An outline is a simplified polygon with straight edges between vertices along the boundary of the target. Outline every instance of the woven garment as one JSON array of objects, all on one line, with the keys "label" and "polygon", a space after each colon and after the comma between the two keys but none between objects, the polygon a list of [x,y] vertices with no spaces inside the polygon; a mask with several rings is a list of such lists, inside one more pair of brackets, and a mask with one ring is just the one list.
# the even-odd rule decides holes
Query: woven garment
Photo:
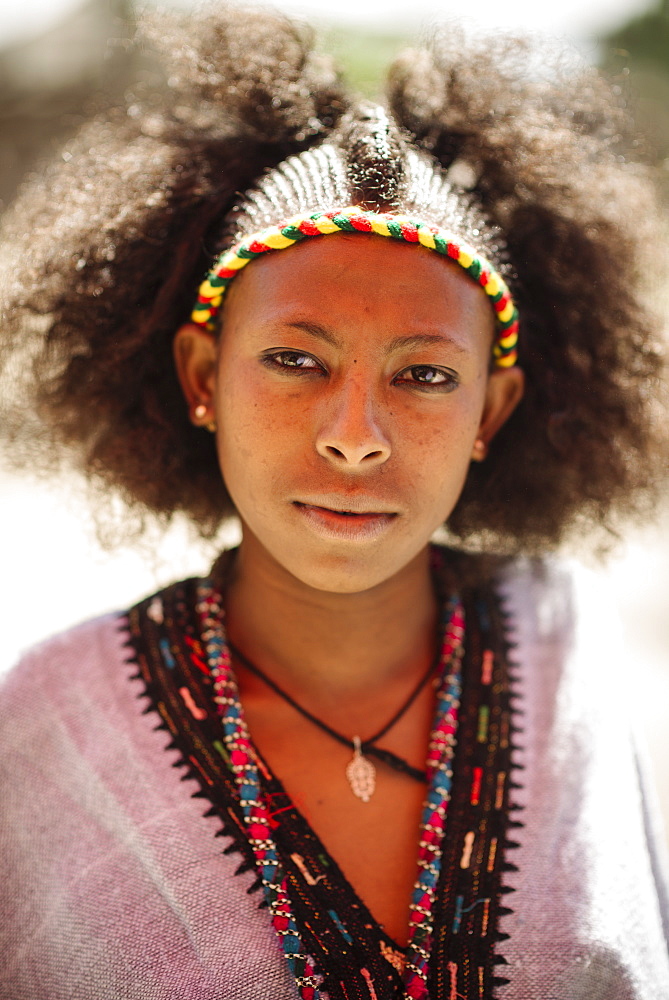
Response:
[{"label": "woven garment", "polygon": [[[300,988],[309,999],[317,995],[335,1000],[393,1000],[397,997],[423,998],[427,979],[433,999],[450,998],[454,990],[464,996],[491,997],[494,986],[505,981],[494,968],[502,961],[496,954],[498,916],[508,912],[501,899],[512,889],[502,883],[502,872],[516,869],[504,859],[507,827],[520,822],[508,818],[509,791],[513,786],[510,762],[511,732],[508,679],[499,608],[483,587],[465,599],[467,626],[464,664],[447,656],[440,686],[459,717],[449,796],[442,810],[439,771],[429,786],[418,855],[420,866],[410,920],[417,925],[406,952],[405,969],[396,971],[401,955],[345,879],[336,864],[261,760],[259,771],[267,811],[260,837],[261,861],[243,831],[259,827],[258,808],[248,825],[230,760],[240,753],[239,737],[224,736],[224,727],[236,733],[238,723],[221,717],[214,711],[213,682],[205,651],[215,625],[192,614],[212,588],[189,580],[143,602],[130,612],[131,638],[154,709],[181,751],[183,765],[193,775],[243,857],[261,875],[270,864],[272,886],[282,884],[293,915],[288,917],[285,902],[279,903],[278,935],[283,940],[289,934],[289,962]],[[432,548],[433,580],[443,606],[445,635],[461,633],[459,601],[447,598],[440,548]],[[436,764],[442,756],[442,718],[438,712],[430,744]],[[223,715],[242,712],[235,683],[231,685]],[[452,771],[448,736],[444,748],[447,772]],[[273,887],[267,894],[270,904],[280,891]],[[446,836],[439,834],[445,812]],[[245,777],[245,800],[252,793]],[[444,649],[454,648],[447,637]]]},{"label": "woven garment", "polygon": [[[198,786],[174,766],[181,752],[166,748],[170,738],[156,727],[156,715],[142,696],[145,686],[129,656],[125,616],[110,615],[76,628],[33,649],[4,681],[0,701],[0,754],[2,893],[0,908],[0,997],[4,1000],[168,1000],[295,1000],[295,985],[278,948],[267,910],[259,909],[252,870],[235,876],[241,855],[222,851],[232,841],[215,836],[222,825],[203,799],[191,797]],[[662,862],[621,699],[623,689],[608,663],[602,673],[584,652],[566,577],[549,567],[540,573],[520,562],[506,570],[502,590],[514,629],[522,722],[522,789],[513,790],[515,803],[525,805],[512,858],[519,870],[508,877],[515,889],[499,927],[510,936],[497,946],[509,963],[501,968],[509,984],[495,987],[501,1000],[656,1000],[669,996],[669,962],[662,920],[667,918]]]}]

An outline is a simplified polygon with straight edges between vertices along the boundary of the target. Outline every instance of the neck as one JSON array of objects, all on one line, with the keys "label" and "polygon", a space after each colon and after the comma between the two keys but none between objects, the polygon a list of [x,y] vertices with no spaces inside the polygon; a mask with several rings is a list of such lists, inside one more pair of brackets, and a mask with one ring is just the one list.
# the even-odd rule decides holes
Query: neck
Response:
[{"label": "neck", "polygon": [[406,690],[416,682],[434,658],[439,609],[431,578],[427,546],[394,577],[364,592],[343,594],[317,590],[308,586],[280,566],[264,549],[243,539],[224,596],[228,637],[246,656],[286,690],[316,710],[383,692],[396,704],[398,689]]}]

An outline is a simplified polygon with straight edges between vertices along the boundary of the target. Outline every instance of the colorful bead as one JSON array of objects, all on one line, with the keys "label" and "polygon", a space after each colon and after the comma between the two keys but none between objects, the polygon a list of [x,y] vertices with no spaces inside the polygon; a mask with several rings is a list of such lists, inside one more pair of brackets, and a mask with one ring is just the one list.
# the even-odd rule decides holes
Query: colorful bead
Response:
[{"label": "colorful bead", "polygon": [[[210,584],[203,584],[198,590],[198,611],[227,751],[238,788],[248,839],[252,847],[274,928],[302,1000],[323,1000],[319,976],[305,950],[292,910],[286,873],[280,864],[278,849],[271,835],[272,824],[271,807],[263,795],[258,765],[244,717],[225,639],[222,599]],[[428,754],[427,773],[430,784],[422,816],[418,858],[418,875],[412,900],[408,952],[403,974],[405,999],[428,1000],[427,980],[434,922],[433,906],[441,869],[443,837],[451,787],[453,759],[461,691],[461,666],[465,628],[463,606],[456,597],[446,603],[442,613],[444,632],[440,661],[441,676],[433,733]],[[333,921],[346,941],[348,933],[337,914],[332,912]],[[372,998],[377,996],[369,973],[362,968]]]}]

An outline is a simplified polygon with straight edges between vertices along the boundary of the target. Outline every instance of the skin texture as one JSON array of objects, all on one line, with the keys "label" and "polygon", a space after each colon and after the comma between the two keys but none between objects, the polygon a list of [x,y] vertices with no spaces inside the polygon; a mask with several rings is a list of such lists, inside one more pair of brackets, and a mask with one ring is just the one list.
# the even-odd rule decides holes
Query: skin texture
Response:
[{"label": "skin texture", "polygon": [[[274,557],[309,587],[339,593],[356,593],[377,585],[414,557],[452,510],[461,491],[477,439],[487,444],[520,397],[523,375],[517,370],[488,374],[494,320],[486,297],[461,270],[428,252],[366,236],[339,236],[256,261],[234,281],[225,306],[217,361],[213,339],[187,324],[177,336],[179,373],[189,402],[208,406],[204,424],[214,416],[218,424],[217,449],[223,477],[241,518]],[[293,502],[331,493],[369,497],[368,510],[396,510],[392,546],[384,536],[362,547],[338,544],[319,548],[314,562],[314,540],[300,529]],[[418,334],[441,336],[451,341],[404,349],[385,356],[386,345],[396,337]],[[261,356],[281,349],[298,353],[282,359],[284,368],[263,366]],[[341,348],[324,343],[308,332],[306,326],[319,327],[341,341]],[[425,366],[439,368],[440,375],[427,376]],[[445,388],[424,389],[430,378]],[[422,375],[405,369],[416,365],[424,366]]]},{"label": "skin texture", "polygon": [[[522,396],[523,380],[519,369],[489,373],[494,320],[486,295],[457,267],[424,250],[372,237],[343,235],[305,244],[254,262],[232,283],[224,309],[219,341],[189,323],[178,332],[174,350],[180,379],[195,422],[217,421],[217,450],[225,484],[239,511],[244,534],[233,578],[225,596],[230,639],[300,702],[344,734],[369,737],[391,717],[433,659],[438,609],[429,574],[428,541],[458,500],[473,452],[479,457]],[[247,719],[257,745],[375,916],[400,943],[406,941],[409,894],[415,875],[416,838],[424,787],[380,765],[376,793],[368,804],[354,798],[343,774],[350,752],[317,729],[240,666],[239,681]],[[328,539],[312,528],[293,503],[334,493],[364,503],[363,509],[392,511],[398,514],[378,537],[362,540]],[[424,761],[435,695],[430,685],[382,743],[419,767]],[[386,352],[394,338],[428,334],[445,339]],[[279,354],[287,369],[267,368],[261,358]],[[306,329],[327,331],[338,347],[315,336]],[[421,390],[421,382],[446,384],[446,389]],[[392,876],[379,879],[379,859]]]}]

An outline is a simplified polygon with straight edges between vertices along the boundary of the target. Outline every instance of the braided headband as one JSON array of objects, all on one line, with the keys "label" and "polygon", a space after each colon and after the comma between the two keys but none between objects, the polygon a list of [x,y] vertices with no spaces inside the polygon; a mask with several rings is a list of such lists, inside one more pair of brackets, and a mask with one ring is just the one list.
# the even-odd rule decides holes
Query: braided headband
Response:
[{"label": "braided headband", "polygon": [[410,243],[417,243],[458,263],[487,294],[495,311],[498,331],[493,348],[494,365],[506,368],[514,365],[517,359],[518,313],[505,282],[486,259],[447,230],[400,215],[374,213],[354,206],[336,212],[295,215],[285,223],[245,237],[221,255],[199,288],[197,301],[191,316],[193,322],[213,332],[216,317],[228,286],[238,272],[252,260],[264,253],[289,247],[306,238],[341,232],[353,233],[357,232],[374,233]]}]

